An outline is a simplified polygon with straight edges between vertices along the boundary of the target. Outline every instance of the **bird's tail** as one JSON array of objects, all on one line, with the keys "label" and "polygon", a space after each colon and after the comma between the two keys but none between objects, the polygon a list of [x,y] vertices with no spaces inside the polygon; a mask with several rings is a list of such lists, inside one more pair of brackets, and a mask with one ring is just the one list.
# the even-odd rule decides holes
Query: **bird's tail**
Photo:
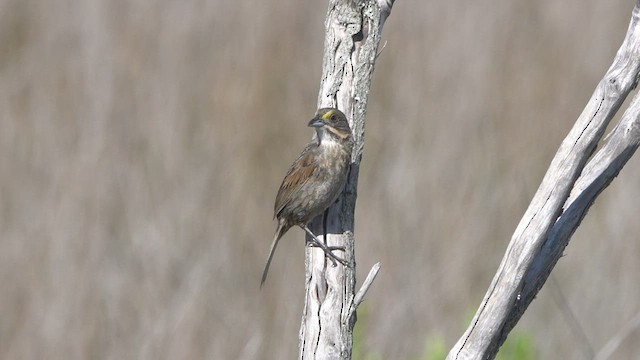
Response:
[{"label": "bird's tail", "polygon": [[280,239],[288,229],[289,227],[285,225],[286,221],[280,220],[273,239],[270,249],[269,254],[262,276],[260,287],[264,285],[267,275],[274,253],[278,243]]}]

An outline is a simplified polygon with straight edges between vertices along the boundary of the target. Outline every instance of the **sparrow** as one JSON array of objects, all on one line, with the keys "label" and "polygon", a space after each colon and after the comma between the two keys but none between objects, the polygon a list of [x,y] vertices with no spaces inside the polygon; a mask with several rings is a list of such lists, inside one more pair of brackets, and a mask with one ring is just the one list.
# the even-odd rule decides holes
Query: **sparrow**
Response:
[{"label": "sparrow", "polygon": [[313,119],[308,123],[309,127],[315,128],[316,136],[304,149],[289,169],[277,193],[274,209],[274,217],[279,222],[271,245],[268,258],[262,275],[261,286],[264,284],[275,250],[280,239],[291,227],[298,226],[311,236],[309,245],[320,247],[331,260],[335,267],[337,261],[346,266],[347,262],[333,254],[333,250],[344,250],[344,247],[329,247],[319,240],[309,229],[307,225],[309,221],[325,211],[330,205],[334,203],[344,187],[348,176],[353,146],[352,134],[346,117],[343,112],[335,108],[323,108],[318,110]]}]

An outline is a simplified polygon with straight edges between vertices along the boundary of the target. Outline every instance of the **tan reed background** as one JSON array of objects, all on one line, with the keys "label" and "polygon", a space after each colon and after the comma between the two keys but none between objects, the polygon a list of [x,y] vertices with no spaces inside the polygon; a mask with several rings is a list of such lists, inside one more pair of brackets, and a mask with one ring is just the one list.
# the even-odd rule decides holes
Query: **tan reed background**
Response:
[{"label": "tan reed background", "polygon": [[[281,242],[265,289],[259,291],[260,274],[275,226],[271,216],[274,196],[286,169],[312,134],[305,124],[314,113],[321,66],[325,1],[219,1],[1,0],[0,7],[0,359],[282,359],[295,357],[303,291],[302,231],[291,231]],[[361,278],[375,261],[382,261],[382,271],[367,297],[367,312],[361,314],[364,348],[386,359],[408,359],[421,353],[427,339],[441,336],[450,347],[461,334],[488,285],[518,221],[559,144],[608,67],[626,31],[633,1],[521,0],[440,1],[398,0],[383,32],[387,45],[378,61],[370,100],[356,223],[358,272]],[[556,277],[596,351],[640,309],[640,201],[640,163],[635,157],[593,207],[555,270]],[[543,289],[515,330],[531,336],[541,358],[581,359],[579,344],[548,289]],[[616,352],[615,359],[636,359],[640,354],[638,330]]]}]

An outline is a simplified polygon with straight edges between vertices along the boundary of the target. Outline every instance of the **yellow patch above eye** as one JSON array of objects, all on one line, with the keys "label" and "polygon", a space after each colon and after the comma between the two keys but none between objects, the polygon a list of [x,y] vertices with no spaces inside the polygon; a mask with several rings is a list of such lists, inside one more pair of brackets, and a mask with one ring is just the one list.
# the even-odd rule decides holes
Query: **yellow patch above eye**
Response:
[{"label": "yellow patch above eye", "polygon": [[322,119],[324,120],[328,120],[334,113],[334,111],[332,110],[327,111],[323,116],[322,114]]}]

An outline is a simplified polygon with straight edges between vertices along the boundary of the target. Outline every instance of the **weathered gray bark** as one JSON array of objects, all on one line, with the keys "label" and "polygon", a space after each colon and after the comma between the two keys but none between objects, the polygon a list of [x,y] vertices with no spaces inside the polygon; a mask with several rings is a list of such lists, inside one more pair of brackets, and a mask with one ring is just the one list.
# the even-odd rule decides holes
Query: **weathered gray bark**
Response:
[{"label": "weathered gray bark", "polygon": [[596,88],[590,100],[557,152],[538,190],[514,233],[500,266],[479,308],[467,330],[450,352],[447,359],[493,359],[499,348],[546,280],[572,235],[596,198],[617,175],[640,144],[640,97],[636,95],[617,126],[607,138],[603,147],[587,162],[604,133],[605,129],[627,96],[636,86],[640,72],[640,0],[636,4],[625,40],[616,55],[612,65]]},{"label": "weathered gray bark", "polygon": [[304,359],[351,359],[353,328],[356,320],[355,311],[380,267],[378,263],[374,266],[359,292],[355,294],[354,216],[359,168],[364,144],[364,122],[369,91],[383,25],[391,10],[394,0],[331,0],[326,19],[323,70],[317,108],[336,107],[346,114],[352,129],[355,143],[349,177],[345,190],[336,203],[327,210],[324,215],[313,220],[310,229],[330,246],[345,246],[345,253],[337,252],[350,263],[350,267],[338,266],[332,267],[321,249],[306,248],[306,293],[300,333],[300,345],[299,358]]}]

